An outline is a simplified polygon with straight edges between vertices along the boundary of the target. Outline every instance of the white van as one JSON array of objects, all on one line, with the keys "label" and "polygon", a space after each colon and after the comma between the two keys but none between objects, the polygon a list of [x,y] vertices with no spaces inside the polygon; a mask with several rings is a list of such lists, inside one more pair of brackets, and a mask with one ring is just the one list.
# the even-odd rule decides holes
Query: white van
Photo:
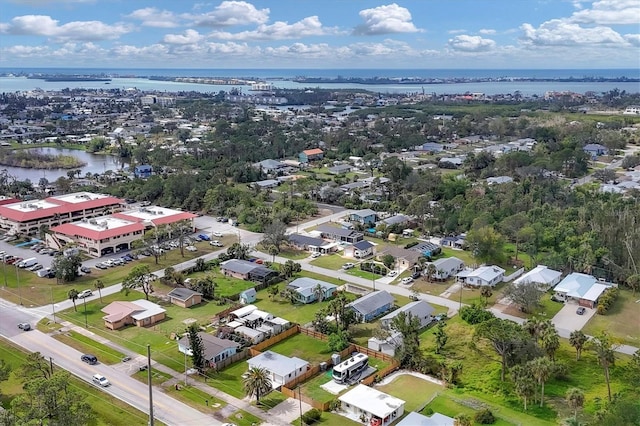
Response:
[{"label": "white van", "polygon": [[28,268],[38,263],[38,262],[37,258],[33,257],[32,258],[24,259],[23,261],[19,262],[17,266],[20,268]]}]

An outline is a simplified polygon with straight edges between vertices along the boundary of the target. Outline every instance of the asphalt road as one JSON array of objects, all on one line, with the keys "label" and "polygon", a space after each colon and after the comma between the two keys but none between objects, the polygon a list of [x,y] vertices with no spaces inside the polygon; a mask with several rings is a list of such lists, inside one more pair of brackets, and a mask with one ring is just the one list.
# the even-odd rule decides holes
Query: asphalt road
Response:
[{"label": "asphalt road", "polygon": [[[39,352],[47,359],[51,357],[55,366],[59,367],[90,383],[93,375],[99,373],[105,376],[112,384],[108,387],[96,387],[102,391],[107,393],[148,414],[148,389],[147,385],[132,378],[128,374],[104,364],[88,365],[80,360],[81,353],[74,349],[37,330],[15,334],[10,338],[13,342],[32,352]],[[196,425],[208,425],[221,426],[221,422],[166,395],[154,387],[153,397],[154,417],[159,420],[169,425],[183,426]]]}]

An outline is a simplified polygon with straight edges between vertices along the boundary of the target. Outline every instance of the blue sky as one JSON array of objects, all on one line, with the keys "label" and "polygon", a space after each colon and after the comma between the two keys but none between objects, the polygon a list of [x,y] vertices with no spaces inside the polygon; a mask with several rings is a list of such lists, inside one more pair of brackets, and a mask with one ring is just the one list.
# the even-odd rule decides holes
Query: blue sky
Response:
[{"label": "blue sky", "polygon": [[346,0],[264,0],[196,2],[181,0],[0,0],[0,67],[204,68],[501,68],[640,68],[640,0],[400,0],[396,1]]}]

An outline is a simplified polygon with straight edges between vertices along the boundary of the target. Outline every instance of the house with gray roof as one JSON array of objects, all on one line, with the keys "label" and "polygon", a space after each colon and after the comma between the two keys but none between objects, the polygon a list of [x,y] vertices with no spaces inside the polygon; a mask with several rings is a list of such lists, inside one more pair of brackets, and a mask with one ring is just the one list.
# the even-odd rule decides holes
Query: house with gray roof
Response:
[{"label": "house with gray roof", "polygon": [[583,151],[589,155],[590,155],[591,159],[594,160],[599,156],[603,155],[607,155],[609,151],[607,147],[597,143],[593,144],[587,144],[583,147]]},{"label": "house with gray roof", "polygon": [[388,226],[391,226],[399,224],[403,224],[408,222],[410,221],[410,217],[401,214],[397,214],[397,215],[392,216],[381,221],[385,224]]},{"label": "house with gray roof", "polygon": [[315,229],[320,233],[322,238],[330,239],[339,242],[356,243],[364,239],[364,235],[360,232],[353,230],[342,228],[335,227],[325,224],[321,224]]},{"label": "house with gray roof", "polygon": [[419,300],[410,303],[391,312],[380,319],[381,325],[384,329],[390,330],[393,319],[397,317],[400,313],[404,312],[407,316],[411,315],[412,318],[417,318],[420,322],[420,328],[424,327],[433,321],[435,310],[432,306],[425,301]]},{"label": "house with gray roof", "polygon": [[605,291],[613,286],[614,284],[601,281],[591,275],[580,273],[571,273],[556,285],[554,289],[555,295],[558,298],[565,301],[575,301],[581,306],[585,306],[593,309],[597,304],[599,298]]},{"label": "house with gray roof", "polygon": [[449,257],[447,258],[440,258],[430,263],[435,266],[436,272],[432,278],[440,280],[445,280],[455,275],[459,272],[463,270],[464,266],[464,262],[460,259],[456,257]]},{"label": "house with gray roof", "polygon": [[[208,333],[202,332],[197,332],[202,342],[204,350],[204,357],[209,364],[209,367],[215,368],[215,364],[237,353],[237,351],[240,347],[240,344],[234,341],[220,338]],[[192,356],[193,354],[188,336],[183,336],[178,342],[178,350],[188,356]]]},{"label": "house with gray roof", "polygon": [[457,274],[456,277],[465,284],[478,287],[488,286],[493,287],[504,279],[505,270],[498,266],[492,265],[490,266],[482,266],[471,271],[467,270],[462,271]]},{"label": "house with gray roof", "polygon": [[288,241],[289,245],[298,250],[307,251],[313,253],[317,252],[320,253],[325,254],[335,250],[336,246],[335,243],[331,243],[320,238],[305,235],[297,234],[290,234],[288,237]]},{"label": "house with gray roof", "polygon": [[368,322],[389,311],[393,306],[395,302],[393,297],[388,292],[383,290],[379,290],[367,294],[346,305],[349,308],[353,310],[358,321],[363,322]]},{"label": "house with gray roof", "polygon": [[235,259],[231,259],[220,263],[220,270],[223,275],[245,280],[261,282],[265,282],[278,275],[277,271],[265,267],[257,263],[244,260]]},{"label": "house with gray roof", "polygon": [[529,285],[534,284],[545,291],[559,283],[562,277],[562,273],[551,269],[543,265],[539,265],[518,278],[512,283],[515,285]]},{"label": "house with gray roof", "polygon": [[371,226],[375,224],[377,218],[377,214],[374,210],[370,209],[363,209],[352,212],[349,216],[349,222],[356,222],[367,226]]},{"label": "house with gray roof", "polygon": [[265,351],[247,361],[249,369],[254,368],[261,368],[267,370],[274,389],[276,389],[283,385],[290,382],[307,371],[309,364],[307,361],[296,357],[288,357],[272,351]]},{"label": "house with gray roof", "polygon": [[318,285],[322,292],[321,296],[323,301],[330,298],[335,294],[338,286],[323,281],[306,277],[300,277],[290,283],[285,287],[295,291],[297,301],[304,304],[315,302],[318,298],[318,293],[316,289]]},{"label": "house with gray roof", "polygon": [[271,159],[267,159],[254,164],[254,168],[255,167],[262,170],[266,173],[273,173],[278,171],[288,166],[279,161]]},{"label": "house with gray roof", "polygon": [[345,247],[345,255],[360,259],[375,255],[376,244],[366,240],[363,240],[350,246]]},{"label": "house with gray roof", "polygon": [[336,165],[328,168],[328,172],[331,174],[338,175],[345,174],[351,171],[352,170],[352,166],[348,164],[339,164],[341,165]]},{"label": "house with gray roof", "polygon": [[180,306],[184,308],[190,307],[201,303],[203,294],[190,289],[182,287],[177,287],[170,291],[167,295],[169,298],[171,303]]}]

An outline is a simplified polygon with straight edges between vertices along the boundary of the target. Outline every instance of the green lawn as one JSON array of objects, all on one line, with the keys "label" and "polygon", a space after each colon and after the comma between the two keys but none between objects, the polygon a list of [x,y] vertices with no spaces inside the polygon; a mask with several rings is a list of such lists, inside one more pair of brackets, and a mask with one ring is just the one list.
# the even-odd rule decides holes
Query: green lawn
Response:
[{"label": "green lawn", "polygon": [[[276,391],[272,391],[267,396],[260,398],[260,403],[257,407],[266,411],[276,406],[286,400],[288,398],[280,392]],[[255,401],[252,402],[255,404]]]},{"label": "green lawn", "polygon": [[238,410],[228,417],[227,419],[235,425],[238,426],[255,426],[261,424],[262,420],[253,415],[252,414],[242,410]]},{"label": "green lawn", "polygon": [[594,315],[587,325],[583,330],[586,334],[595,335],[603,331],[607,331],[622,343],[638,347],[640,346],[640,292],[633,295],[631,291],[623,288],[619,288],[619,294],[618,298],[610,310],[604,315]]},{"label": "green lawn", "polygon": [[443,391],[443,386],[411,375],[401,375],[395,377],[391,383],[376,387],[376,389],[405,401],[405,411],[414,411],[419,409],[423,406],[438,392]]},{"label": "green lawn", "polygon": [[241,399],[245,397],[245,393],[243,388],[242,375],[248,370],[248,363],[244,360],[235,363],[229,366],[225,369],[216,373],[212,373],[212,377],[207,380],[208,385],[228,394]]},{"label": "green lawn", "polygon": [[[133,425],[146,424],[148,416],[116,398],[102,392],[96,392],[95,387],[71,376],[70,383],[72,388],[79,391],[81,394],[86,396],[86,401],[91,407],[94,413],[95,426],[108,426],[120,424],[126,424]],[[16,374],[25,358],[26,354],[12,345],[7,341],[0,339],[0,358],[12,366],[12,373],[7,381],[2,382],[2,394],[0,398],[3,407],[9,407],[12,399],[22,392],[22,383]],[[161,426],[161,422],[156,421]]]},{"label": "green lawn", "polygon": [[227,297],[235,295],[255,286],[255,282],[248,281],[226,276],[221,273],[218,267],[205,272],[198,272],[190,274],[186,277],[194,279],[206,276],[210,276],[216,284],[215,293],[217,296]]},{"label": "green lawn", "polygon": [[300,392],[304,395],[316,401],[323,402],[328,402],[337,398],[338,395],[335,395],[321,388],[321,386],[333,380],[330,371],[328,372],[324,372],[305,382],[300,387]]},{"label": "green lawn", "polygon": [[[173,378],[171,377],[173,376],[153,368],[151,370],[151,381],[154,386],[159,386]],[[148,371],[141,371],[139,370],[130,376],[141,382],[147,384],[148,382]]]},{"label": "green lawn", "polygon": [[[309,253],[306,251],[296,250],[289,248],[283,248],[279,254],[277,255],[291,260],[300,260],[309,257]],[[268,253],[266,250],[263,252]]]},{"label": "green lawn", "polygon": [[227,403],[214,397],[193,386],[185,386],[181,383],[178,390],[171,386],[164,389],[165,393],[174,398],[185,403],[190,406],[204,413],[213,414],[217,412],[225,406]]},{"label": "green lawn", "polygon": [[[466,414],[472,418],[477,410],[471,407],[471,402],[464,399],[454,399],[446,394],[441,394],[434,398],[420,414],[427,415],[426,410],[430,409],[436,412],[453,418],[459,414]],[[493,424],[499,426],[504,426],[524,424],[531,425],[535,424],[542,425],[548,425],[548,423],[511,423],[499,417],[497,417],[497,421]],[[499,410],[495,407],[491,407],[492,413],[496,416],[499,416]],[[533,422],[537,422],[537,419],[532,419]]]},{"label": "green lawn", "polygon": [[[313,425],[330,426],[352,426],[361,425],[363,424],[351,420],[338,414],[334,413],[327,412],[323,412],[320,420]],[[295,425],[300,425],[299,419],[291,423]]]},{"label": "green lawn", "polygon": [[[296,304],[292,305],[288,300],[285,300],[278,296],[274,299],[269,299],[266,289],[258,291],[256,300],[254,303],[258,308],[279,317],[289,320],[290,322],[305,325],[313,320],[317,311],[324,308],[329,304],[329,300],[307,304]],[[282,290],[286,284],[282,283],[278,287]]]},{"label": "green lawn", "polygon": [[311,337],[304,334],[298,333],[283,340],[268,348],[269,350],[290,357],[297,357],[309,362],[311,364],[317,364],[326,361],[331,357],[332,351],[330,351],[326,342]]},{"label": "green lawn", "polygon": [[93,354],[97,356],[101,363],[109,365],[121,362],[123,355],[118,351],[91,338],[73,331],[68,331],[64,333],[52,335],[54,338],[81,352]]},{"label": "green lawn", "polygon": [[336,270],[340,269],[344,263],[350,262],[354,262],[350,259],[345,258],[336,253],[333,253],[328,255],[324,255],[311,261],[310,263],[315,266],[328,269]]},{"label": "green lawn", "polygon": [[375,279],[381,278],[383,276],[370,272],[361,270],[358,268],[353,268],[346,271],[347,274],[355,276],[373,281]]}]

